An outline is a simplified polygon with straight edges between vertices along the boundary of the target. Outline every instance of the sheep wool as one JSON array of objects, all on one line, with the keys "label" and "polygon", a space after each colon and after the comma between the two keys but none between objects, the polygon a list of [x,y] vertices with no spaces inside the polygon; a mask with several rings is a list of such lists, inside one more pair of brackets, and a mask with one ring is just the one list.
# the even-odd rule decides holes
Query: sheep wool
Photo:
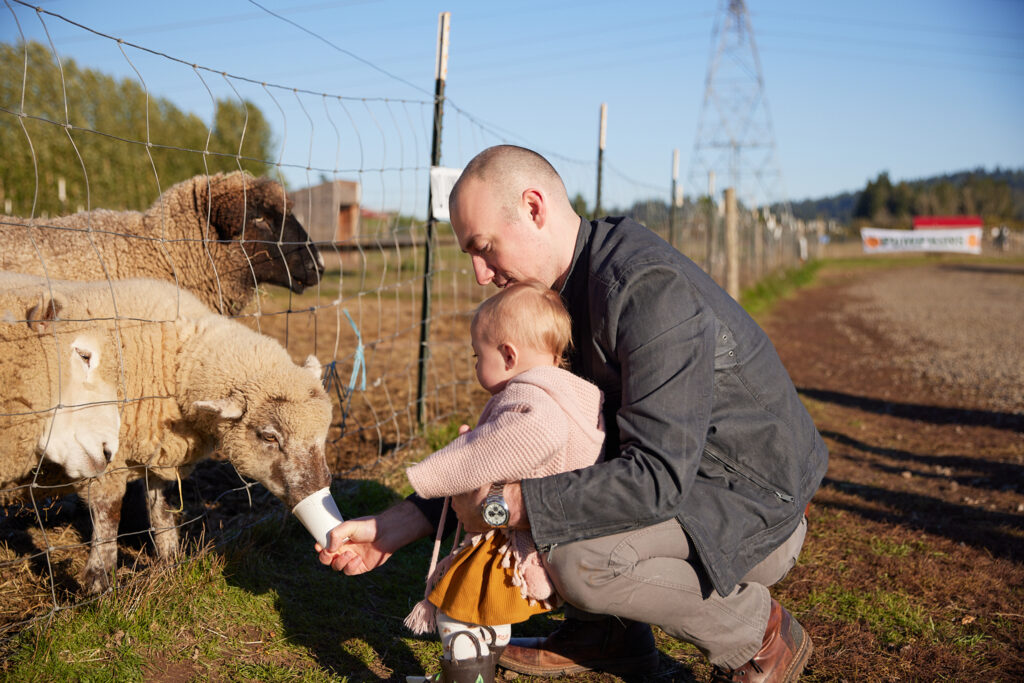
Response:
[{"label": "sheep wool", "polygon": [[117,398],[119,360],[111,335],[102,323],[59,320],[67,302],[56,296],[44,303],[41,292],[21,293],[13,290],[26,279],[0,272],[0,410],[0,498],[3,502],[30,499],[32,479],[72,480],[99,475],[117,450],[120,425]]},{"label": "sheep wool", "polygon": [[116,533],[127,480],[145,477],[150,511],[150,523],[158,555],[166,558],[177,553],[178,537],[173,515],[162,499],[164,486],[188,475],[196,462],[217,450],[229,460],[240,474],[257,480],[290,508],[331,481],[323,450],[333,409],[320,381],[320,365],[312,355],[299,367],[277,341],[213,312],[192,295],[166,282],[140,279],[106,282],[46,281],[39,277],[34,285],[37,291],[52,292],[66,300],[65,318],[105,320],[120,347],[124,371],[120,393],[124,400],[118,451],[103,476],[74,488],[86,501],[94,521],[92,546],[82,579],[88,592],[105,590],[116,559]]},{"label": "sheep wool", "polygon": [[320,281],[324,261],[305,230],[287,206],[285,190],[278,182],[240,172],[197,176],[171,186],[144,212],[98,209],[62,217],[42,219],[8,217],[0,226],[0,270],[46,276],[54,279],[83,280],[150,278],[170,281],[190,291],[213,310],[235,316],[251,302],[260,283],[286,286],[298,293]]}]

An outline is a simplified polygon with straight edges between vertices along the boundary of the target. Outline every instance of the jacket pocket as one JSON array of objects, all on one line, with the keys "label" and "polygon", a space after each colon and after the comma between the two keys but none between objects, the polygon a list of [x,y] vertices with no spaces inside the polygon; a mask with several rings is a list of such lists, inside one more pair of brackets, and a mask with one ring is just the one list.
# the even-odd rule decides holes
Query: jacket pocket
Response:
[{"label": "jacket pocket", "polygon": [[795,503],[795,497],[785,492],[753,471],[734,462],[723,454],[719,453],[712,445],[705,444],[704,454],[710,459],[717,463],[728,472],[742,478],[753,485],[787,503]]}]

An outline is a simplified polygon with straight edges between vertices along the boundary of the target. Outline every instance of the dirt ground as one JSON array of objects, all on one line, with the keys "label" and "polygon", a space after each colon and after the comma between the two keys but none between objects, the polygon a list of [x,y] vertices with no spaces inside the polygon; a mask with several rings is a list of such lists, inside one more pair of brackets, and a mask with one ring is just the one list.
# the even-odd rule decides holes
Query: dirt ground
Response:
[{"label": "dirt ground", "polygon": [[[818,284],[777,305],[764,324],[830,449],[828,477],[811,505],[810,533],[800,564],[780,587],[780,599],[793,603],[816,645],[808,673],[814,680],[1019,680],[1024,677],[1024,378],[1024,262],[981,263],[937,257],[929,263],[883,270],[823,268]],[[869,604],[898,596],[902,612],[926,614],[932,628],[887,631],[883,620],[843,613],[821,596],[845,594],[852,590]]]},{"label": "dirt ground", "polygon": [[[811,505],[809,535],[799,564],[772,593],[792,611],[811,635],[815,647],[804,681],[1024,680],[1024,343],[1024,262],[940,257],[888,263],[886,268],[824,266],[816,284],[778,303],[762,322],[830,448],[828,476]],[[354,402],[350,435],[361,442],[333,452],[335,471],[390,461],[388,451],[408,440],[412,432],[415,357],[405,351],[412,344],[416,302],[410,296],[386,323],[355,317],[366,338],[370,384],[393,387],[373,401]],[[447,347],[439,347],[432,381],[441,388],[430,407],[440,417],[465,402],[473,384],[458,337],[465,325],[464,315],[447,317]],[[194,498],[205,500],[206,526],[212,531],[239,512],[217,494],[237,485],[229,471],[212,466],[199,468],[185,483],[186,511]],[[709,671],[697,654],[657,632],[664,658],[657,680],[705,680]],[[339,329],[328,310],[325,320],[297,317],[286,334],[332,348]],[[31,534],[32,520],[6,519],[9,561],[24,561],[42,546]],[[85,557],[80,548],[54,569],[71,578]],[[46,611],[51,589],[33,591],[36,608]],[[266,332],[281,336],[282,319],[265,320]],[[579,681],[616,681],[621,679],[600,674],[583,674]],[[66,504],[57,504],[49,511],[56,519],[71,515]],[[352,364],[346,356],[339,378],[347,382]],[[4,579],[0,586],[8,597],[16,584]],[[14,611],[23,615],[34,610],[21,603]],[[135,547],[121,549],[138,558]]]}]

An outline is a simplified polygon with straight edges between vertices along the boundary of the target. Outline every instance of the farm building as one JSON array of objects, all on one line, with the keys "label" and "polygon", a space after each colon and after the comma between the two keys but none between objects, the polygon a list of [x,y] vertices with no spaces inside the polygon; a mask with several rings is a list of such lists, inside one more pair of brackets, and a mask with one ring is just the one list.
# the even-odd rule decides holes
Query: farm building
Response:
[{"label": "farm building", "polygon": [[359,182],[337,180],[289,192],[289,199],[295,215],[306,229],[312,241],[319,243],[345,243],[359,234],[359,209],[361,190]]}]

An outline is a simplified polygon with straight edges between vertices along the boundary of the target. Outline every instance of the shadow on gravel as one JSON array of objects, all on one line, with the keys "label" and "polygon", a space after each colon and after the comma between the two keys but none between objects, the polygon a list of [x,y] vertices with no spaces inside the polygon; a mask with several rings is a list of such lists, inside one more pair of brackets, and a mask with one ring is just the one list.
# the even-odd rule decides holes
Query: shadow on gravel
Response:
[{"label": "shadow on gravel", "polygon": [[947,264],[939,267],[943,270],[950,270],[966,272],[972,272],[988,274],[1013,275],[1024,275],[1024,266],[1015,267],[1011,266],[1000,266],[980,264]]},{"label": "shadow on gravel", "polygon": [[[905,463],[912,463],[934,469],[931,471],[915,470],[913,475],[942,482],[955,481],[958,485],[995,490],[1004,490],[1009,485],[1024,493],[1024,466],[1014,464],[964,456],[948,455],[925,455],[903,450],[872,445],[844,434],[832,431],[821,430],[822,437],[861,452],[882,456]],[[905,467],[888,467],[878,464],[872,466],[897,474],[903,471]],[[961,469],[970,472],[961,476],[953,476],[950,470]],[[937,468],[949,468],[945,474]]]},{"label": "shadow on gravel", "polygon": [[1024,414],[983,410],[952,408],[895,402],[827,390],[798,387],[798,392],[811,399],[875,413],[936,424],[950,424],[970,426],[982,426],[1024,432]]},{"label": "shadow on gravel", "polygon": [[946,537],[956,542],[985,550],[993,556],[1018,561],[1024,559],[1024,546],[1019,535],[1010,530],[1024,528],[1024,518],[1020,515],[992,511],[970,506],[954,504],[930,496],[894,491],[889,489],[826,477],[822,485],[861,498],[866,502],[884,505],[888,510],[833,501],[821,504],[827,507],[846,510],[874,521],[900,524],[907,527]]}]

